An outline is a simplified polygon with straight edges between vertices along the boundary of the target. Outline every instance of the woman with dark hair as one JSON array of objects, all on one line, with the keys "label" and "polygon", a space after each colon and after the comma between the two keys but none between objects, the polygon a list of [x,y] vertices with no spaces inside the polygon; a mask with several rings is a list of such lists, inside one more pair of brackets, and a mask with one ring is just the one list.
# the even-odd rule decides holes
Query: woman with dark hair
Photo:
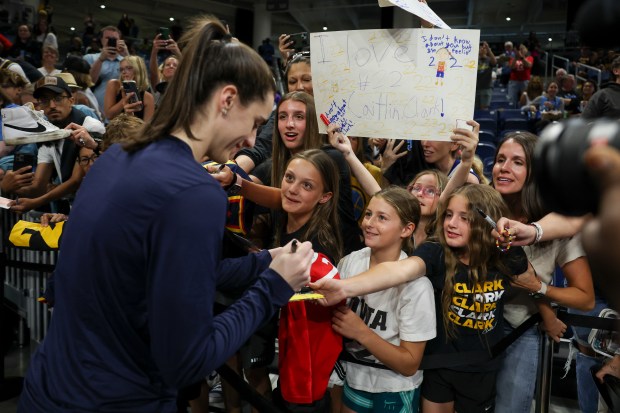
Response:
[{"label": "woman with dark hair", "polygon": [[581,113],[584,111],[588,103],[594,94],[598,90],[597,86],[595,82],[591,80],[586,80],[583,84],[581,88],[581,95],[577,98],[579,101],[578,112]]},{"label": "woman with dark hair", "polygon": [[541,77],[537,76],[533,76],[529,82],[527,87],[520,97],[518,106],[526,110],[530,110],[530,107],[535,99],[543,94],[543,83]]},{"label": "woman with dark hair", "polygon": [[[252,179],[262,184],[279,187],[286,165],[293,155],[299,152],[310,149],[321,149],[333,159],[337,166],[340,195],[338,205],[338,211],[340,222],[339,230],[343,239],[347,241],[345,245],[345,254],[357,249],[361,244],[361,232],[354,217],[351,186],[351,176],[348,166],[341,153],[336,149],[328,145],[324,138],[319,134],[313,97],[304,91],[295,91],[284,96],[276,109],[277,124],[273,132],[273,156],[255,169]],[[279,192],[251,182],[243,181],[241,194],[260,205],[273,209],[280,209]]]},{"label": "woman with dark hair", "polygon": [[[528,258],[535,270],[537,277],[527,277],[517,285],[522,288],[507,291],[504,314],[507,332],[511,331],[540,309],[543,320],[541,328],[557,342],[565,334],[566,327],[548,307],[534,306],[530,294],[540,300],[550,300],[564,306],[588,311],[594,307],[594,293],[590,268],[581,245],[580,236],[538,243],[523,247]],[[526,132],[515,132],[507,135],[497,149],[493,171],[493,186],[501,194],[509,209],[509,218],[539,228],[537,222],[547,213],[540,199],[533,172],[533,154],[537,136]],[[534,390],[541,338],[538,327],[534,326],[528,330],[507,349],[502,368],[499,373],[497,384],[496,412],[526,413],[530,411]],[[567,287],[551,285],[556,266],[561,268],[567,281]],[[514,373],[514,365],[519,365],[519,374]]]},{"label": "woman with dark hair", "polygon": [[[45,339],[32,357],[19,404],[18,412],[176,412],[176,390],[200,381],[224,362],[309,279],[308,272],[313,253],[310,243],[298,243],[295,253],[290,246],[223,261],[220,253],[226,217],[227,199],[219,184],[198,162],[204,155],[220,163],[228,160],[243,146],[252,144],[258,125],[266,120],[273,105],[274,85],[270,70],[253,49],[232,40],[219,20],[204,17],[196,19],[185,35],[184,58],[151,123],[147,124],[141,133],[109,148],[90,170],[77,195],[70,223],[63,235],[63,251],[55,269],[56,301],[54,317]],[[213,316],[215,289],[248,288],[241,298],[221,314]],[[207,207],[210,212],[196,220],[196,213]]]},{"label": "woman with dark hair", "polygon": [[[275,110],[269,118],[267,123],[262,127],[258,134],[255,148],[241,150],[235,160],[245,171],[249,173],[255,168],[271,156],[272,150],[272,136],[275,125]],[[313,96],[310,54],[306,52],[296,54],[286,66],[285,73],[286,84],[288,92],[301,91]]]},{"label": "woman with dark hair", "polygon": [[[302,91],[290,92],[282,98],[276,110],[277,125],[274,129],[272,155],[270,159],[254,170],[256,174],[253,178],[260,177],[257,182],[279,187],[288,160],[296,153],[309,149],[319,149],[325,142],[319,133],[316,118],[316,110],[312,96]],[[270,178],[264,176],[266,171]]]}]

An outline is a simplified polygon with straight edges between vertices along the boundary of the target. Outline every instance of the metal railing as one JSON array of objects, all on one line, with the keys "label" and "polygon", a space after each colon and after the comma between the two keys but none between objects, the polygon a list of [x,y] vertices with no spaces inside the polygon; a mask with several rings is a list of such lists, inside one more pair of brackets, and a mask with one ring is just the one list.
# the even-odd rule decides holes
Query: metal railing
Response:
[{"label": "metal railing", "polygon": [[[602,70],[598,68],[581,63],[577,63],[575,69],[576,74],[575,75],[577,79],[583,82],[587,81],[592,79],[591,73],[594,72],[596,75],[597,83],[597,87],[599,90],[601,85],[602,79]],[[584,70],[587,74],[587,77],[579,76],[580,69],[586,69]]]},{"label": "metal railing", "polygon": [[38,251],[21,249],[10,246],[7,240],[11,229],[18,220],[34,221],[34,216],[30,214],[19,216],[4,209],[1,213],[2,231],[2,251],[5,257],[4,280],[4,297],[14,305],[18,314],[25,322],[30,331],[30,337],[20,337],[20,344],[23,344],[23,340],[28,338],[39,342],[43,340],[48,327],[51,315],[46,304],[39,302],[38,298],[45,289],[47,278],[53,271],[57,259],[58,251]]},{"label": "metal railing", "polygon": [[553,77],[555,76],[555,72],[559,69],[563,69],[567,71],[568,73],[570,65],[570,60],[567,58],[557,55],[553,55],[551,59],[551,72],[550,72],[548,77]]}]

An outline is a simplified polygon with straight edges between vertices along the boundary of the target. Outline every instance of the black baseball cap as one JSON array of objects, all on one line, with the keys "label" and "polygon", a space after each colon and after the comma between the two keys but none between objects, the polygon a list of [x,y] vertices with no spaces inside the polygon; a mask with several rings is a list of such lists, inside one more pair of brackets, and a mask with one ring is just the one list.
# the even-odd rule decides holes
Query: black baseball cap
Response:
[{"label": "black baseball cap", "polygon": [[35,89],[33,95],[34,99],[39,99],[41,94],[44,89],[49,90],[55,93],[60,94],[63,92],[67,92],[68,95],[71,96],[71,89],[63,79],[59,77],[53,76],[45,76],[38,80],[35,85]]}]

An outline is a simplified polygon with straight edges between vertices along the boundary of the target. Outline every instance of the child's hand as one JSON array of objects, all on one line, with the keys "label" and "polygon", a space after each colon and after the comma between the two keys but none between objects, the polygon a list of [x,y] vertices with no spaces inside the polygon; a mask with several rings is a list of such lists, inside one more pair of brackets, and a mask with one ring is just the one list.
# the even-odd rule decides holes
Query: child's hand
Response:
[{"label": "child's hand", "polygon": [[219,182],[222,187],[227,187],[231,185],[234,181],[236,177],[234,172],[228,166],[214,165],[207,165],[207,170],[211,175],[215,179]]},{"label": "child's hand", "polygon": [[315,293],[321,294],[325,297],[317,300],[322,306],[330,306],[335,305],[347,298],[344,286],[345,286],[344,281],[324,277],[308,285],[313,289]]},{"label": "child's hand", "polygon": [[333,123],[330,123],[327,128],[327,132],[329,143],[335,148],[341,152],[345,158],[353,153],[352,147],[350,141],[347,136],[340,131],[339,126]]},{"label": "child's hand", "polygon": [[384,173],[386,171],[400,158],[407,155],[408,151],[399,152],[406,140],[402,140],[396,145],[396,140],[392,139],[388,139],[385,148],[381,156],[381,169]]},{"label": "child's hand", "polygon": [[542,330],[545,331],[548,336],[557,343],[559,343],[561,338],[563,337],[566,331],[567,327],[565,323],[564,323],[556,317],[553,317],[553,319],[547,320],[544,317],[541,327]]},{"label": "child's hand", "polygon": [[453,133],[450,137],[453,142],[459,144],[460,150],[460,154],[462,162],[469,162],[473,160],[479,139],[478,137],[480,126],[477,122],[470,120],[466,123],[474,129],[470,130],[463,128],[457,128],[453,130]]},{"label": "child's hand", "polygon": [[353,312],[352,310],[345,306],[342,306],[334,310],[332,320],[332,328],[338,333],[347,338],[358,341],[362,341],[360,337],[368,331],[368,328],[358,315]]}]

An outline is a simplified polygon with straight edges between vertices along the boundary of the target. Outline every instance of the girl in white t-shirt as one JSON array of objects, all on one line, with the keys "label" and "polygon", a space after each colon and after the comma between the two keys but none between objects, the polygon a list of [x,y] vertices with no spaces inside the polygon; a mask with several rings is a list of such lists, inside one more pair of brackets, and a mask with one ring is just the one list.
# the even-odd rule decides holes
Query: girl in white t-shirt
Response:
[{"label": "girl in white t-shirt", "polygon": [[[422,371],[417,371],[427,342],[436,336],[436,319],[432,285],[426,276],[383,291],[352,298],[348,307],[342,307],[334,312],[333,329],[350,340],[346,345],[347,351],[355,358],[366,364],[347,362],[342,412],[373,412],[396,411],[419,412],[419,387],[422,381]],[[413,249],[412,234],[420,218],[420,204],[407,190],[396,187],[389,187],[375,194],[368,205],[362,224],[366,248],[352,253],[342,259],[337,267],[342,278],[350,278],[369,269],[382,262],[404,259]],[[375,364],[376,368],[367,364]]]}]

